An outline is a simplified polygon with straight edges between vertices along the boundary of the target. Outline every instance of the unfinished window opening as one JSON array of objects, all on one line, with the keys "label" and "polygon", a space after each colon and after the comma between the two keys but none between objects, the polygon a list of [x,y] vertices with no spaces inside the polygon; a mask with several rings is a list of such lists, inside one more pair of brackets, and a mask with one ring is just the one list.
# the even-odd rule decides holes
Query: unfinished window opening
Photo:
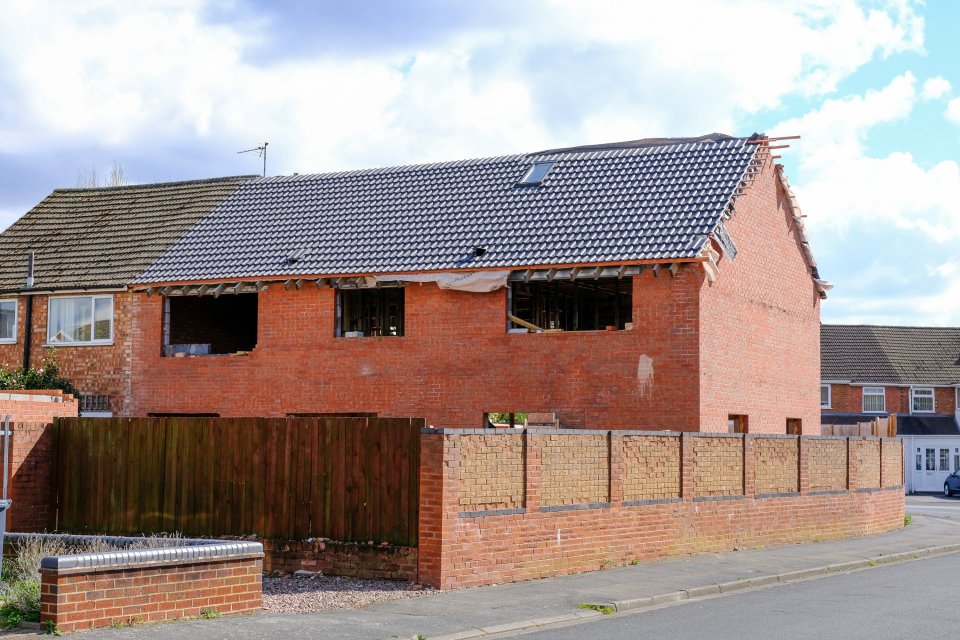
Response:
[{"label": "unfinished window opening", "polygon": [[789,435],[802,435],[802,423],[801,419],[793,418],[786,418],[786,433]]},{"label": "unfinished window opening", "polygon": [[217,296],[173,297],[165,298],[164,344],[163,355],[178,357],[242,353],[251,351],[257,345],[257,323],[258,293]]},{"label": "unfinished window opening", "polygon": [[404,336],[404,287],[389,287],[368,289],[339,289],[337,297],[337,323],[335,336],[340,337],[393,336]]},{"label": "unfinished window opening", "polygon": [[631,321],[632,305],[632,281],[628,278],[600,278],[595,280],[559,280],[548,282],[512,283],[509,292],[509,329],[510,333],[569,331],[624,330]]},{"label": "unfinished window opening", "polygon": [[748,415],[743,415],[732,414],[728,416],[727,426],[729,433],[737,433],[739,434],[748,433]]}]

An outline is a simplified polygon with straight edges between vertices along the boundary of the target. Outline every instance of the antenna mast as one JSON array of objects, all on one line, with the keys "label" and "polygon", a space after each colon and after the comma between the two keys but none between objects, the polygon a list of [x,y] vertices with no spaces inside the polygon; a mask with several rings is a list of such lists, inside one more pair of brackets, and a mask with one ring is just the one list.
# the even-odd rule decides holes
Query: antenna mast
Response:
[{"label": "antenna mast", "polygon": [[263,161],[263,175],[265,178],[266,172],[267,148],[269,142],[264,142],[262,146],[260,146],[250,149],[237,152],[239,154],[247,153],[257,151],[259,157],[262,157]]}]

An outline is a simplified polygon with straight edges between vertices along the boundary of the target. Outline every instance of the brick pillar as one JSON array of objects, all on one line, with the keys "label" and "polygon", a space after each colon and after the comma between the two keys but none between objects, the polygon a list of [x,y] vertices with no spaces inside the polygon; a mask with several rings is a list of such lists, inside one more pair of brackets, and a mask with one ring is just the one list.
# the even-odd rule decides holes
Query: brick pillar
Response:
[{"label": "brick pillar", "polygon": [[799,492],[801,496],[809,495],[810,471],[808,449],[809,440],[802,436],[798,436],[798,472],[799,474],[798,487]]},{"label": "brick pillar", "polygon": [[525,444],[525,507],[528,513],[538,512],[541,505],[541,476],[542,450],[539,436],[526,429],[524,434]]},{"label": "brick pillar", "polygon": [[742,487],[744,496],[754,496],[756,492],[755,489],[755,463],[754,456],[755,452],[754,441],[754,436],[747,434],[742,434],[743,476]]},{"label": "brick pillar", "polygon": [[694,495],[694,475],[695,455],[694,448],[696,435],[686,432],[681,433],[681,497],[684,502],[692,502]]},{"label": "brick pillar", "polygon": [[612,431],[609,434],[609,500],[612,510],[620,510],[623,500],[623,483],[624,479],[623,456],[623,436]]},{"label": "brick pillar", "polygon": [[459,471],[459,436],[439,432],[421,434],[421,448],[419,490],[418,559],[418,580],[424,585],[440,588],[447,587],[450,558],[448,547],[453,542],[450,538],[457,519]]},{"label": "brick pillar", "polygon": [[[8,495],[13,502],[7,518],[7,531],[40,532],[54,529],[56,521],[55,488],[57,477],[55,429],[51,423],[11,423],[10,456]],[[0,451],[0,464],[2,464],[2,451]],[[0,445],[4,442],[0,434]]]}]

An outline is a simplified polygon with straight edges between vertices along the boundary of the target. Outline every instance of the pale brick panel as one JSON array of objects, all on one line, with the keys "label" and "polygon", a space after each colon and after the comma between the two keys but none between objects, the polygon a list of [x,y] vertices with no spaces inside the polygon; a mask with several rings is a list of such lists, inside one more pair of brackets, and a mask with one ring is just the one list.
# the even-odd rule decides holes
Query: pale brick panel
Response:
[{"label": "pale brick panel", "polygon": [[857,488],[877,488],[881,486],[880,479],[880,442],[876,440],[851,440],[851,446],[855,452]]},{"label": "pale brick panel", "polygon": [[699,437],[694,439],[694,449],[695,465],[693,473],[694,496],[699,497],[743,495],[743,440],[738,437]]},{"label": "pale brick panel", "polygon": [[847,444],[846,440],[811,439],[804,442],[804,452],[808,458],[809,488],[810,492],[827,491],[838,491],[847,489]]},{"label": "pale brick panel", "polygon": [[798,440],[794,438],[757,438],[753,441],[755,490],[759,494],[791,493],[799,491],[799,469]]},{"label": "pale brick panel", "polygon": [[898,440],[882,441],[882,487],[895,487],[902,486],[904,474],[903,469],[903,459],[902,442]]},{"label": "pale brick panel", "polygon": [[463,511],[519,508],[524,506],[525,475],[524,470],[524,449],[523,436],[519,434],[492,434],[488,435],[466,435],[461,438],[460,445],[461,456],[459,504]]},{"label": "pale brick panel", "polygon": [[623,441],[623,501],[668,499],[680,497],[681,487],[681,438],[677,436],[624,436]]},{"label": "pale brick panel", "polygon": [[541,501],[544,506],[551,506],[607,502],[609,498],[609,442],[606,434],[591,435],[538,435],[542,448],[542,484]]}]

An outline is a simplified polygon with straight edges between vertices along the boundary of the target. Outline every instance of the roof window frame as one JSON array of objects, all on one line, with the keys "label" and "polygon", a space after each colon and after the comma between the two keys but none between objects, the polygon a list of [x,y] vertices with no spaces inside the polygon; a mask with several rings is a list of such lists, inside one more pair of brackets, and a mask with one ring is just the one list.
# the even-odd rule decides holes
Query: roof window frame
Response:
[{"label": "roof window frame", "polygon": [[[550,172],[557,161],[535,161],[516,184],[517,187],[539,186]],[[542,173],[538,173],[541,167],[545,167],[542,171]]]}]

